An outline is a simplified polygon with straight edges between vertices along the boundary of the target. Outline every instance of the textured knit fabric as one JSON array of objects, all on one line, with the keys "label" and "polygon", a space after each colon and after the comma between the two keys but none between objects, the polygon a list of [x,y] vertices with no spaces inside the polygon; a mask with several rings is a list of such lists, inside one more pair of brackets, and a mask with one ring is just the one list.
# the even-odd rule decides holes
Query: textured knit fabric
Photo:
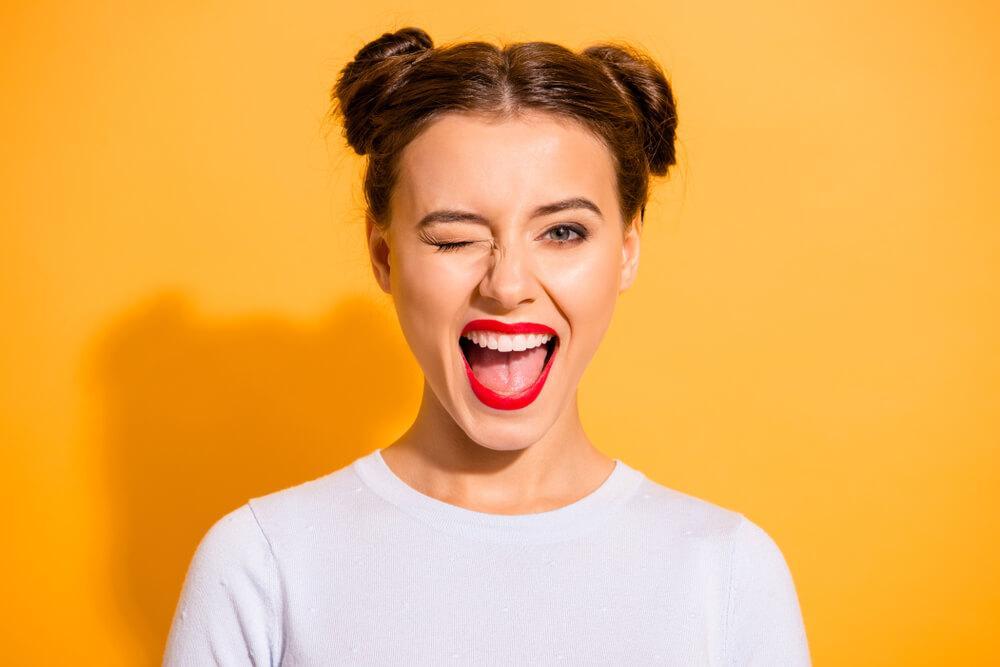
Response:
[{"label": "textured knit fabric", "polygon": [[468,510],[421,493],[396,476],[376,450],[323,477],[252,500],[220,519],[204,536],[189,567],[166,646],[164,665],[720,665],[803,666],[811,662],[795,587],[782,553],[766,532],[741,514],[662,486],[617,458],[611,475],[591,494],[558,509],[534,514],[500,515]]}]

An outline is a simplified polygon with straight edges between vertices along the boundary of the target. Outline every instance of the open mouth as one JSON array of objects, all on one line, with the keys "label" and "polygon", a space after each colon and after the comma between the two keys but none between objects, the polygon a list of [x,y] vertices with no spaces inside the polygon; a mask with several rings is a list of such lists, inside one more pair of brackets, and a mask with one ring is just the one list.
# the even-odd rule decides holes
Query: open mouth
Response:
[{"label": "open mouth", "polygon": [[498,342],[499,336],[483,331],[473,331],[469,336],[461,335],[459,342],[471,388],[480,401],[489,406],[499,409],[518,409],[533,402],[543,387],[559,344],[558,336],[551,334],[516,336],[514,347],[527,349],[493,349],[511,347]]}]

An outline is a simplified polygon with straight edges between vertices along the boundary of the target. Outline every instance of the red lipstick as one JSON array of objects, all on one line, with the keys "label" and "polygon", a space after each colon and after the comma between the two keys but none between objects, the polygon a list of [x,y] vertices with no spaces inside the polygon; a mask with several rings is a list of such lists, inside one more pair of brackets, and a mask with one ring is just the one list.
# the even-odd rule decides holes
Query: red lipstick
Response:
[{"label": "red lipstick", "polygon": [[461,335],[474,331],[492,331],[505,334],[551,334],[555,340],[553,348],[539,376],[532,385],[515,394],[507,395],[497,393],[477,380],[465,355],[460,351],[472,391],[481,402],[490,407],[501,410],[512,410],[522,408],[532,403],[538,396],[545,382],[559,347],[559,339],[554,329],[545,325],[525,322],[508,323],[487,319],[477,319],[466,324]]},{"label": "red lipstick", "polygon": [[466,324],[461,333],[462,336],[472,331],[493,331],[505,334],[531,334],[533,333],[557,335],[555,330],[545,325],[527,322],[509,323],[488,319],[473,320]]}]

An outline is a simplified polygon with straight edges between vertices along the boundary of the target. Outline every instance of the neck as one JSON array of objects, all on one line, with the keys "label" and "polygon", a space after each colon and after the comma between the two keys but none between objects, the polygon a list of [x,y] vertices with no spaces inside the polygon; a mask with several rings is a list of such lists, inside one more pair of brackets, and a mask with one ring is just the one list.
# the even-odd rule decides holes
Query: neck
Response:
[{"label": "neck", "polygon": [[535,513],[562,506],[582,497],[598,486],[612,472],[613,460],[601,453],[588,439],[580,420],[576,394],[549,429],[535,441],[514,449],[499,443],[478,443],[457,424],[425,382],[420,409],[412,426],[390,446],[383,449],[383,458],[398,476],[418,491],[441,500],[473,510],[501,514]]}]

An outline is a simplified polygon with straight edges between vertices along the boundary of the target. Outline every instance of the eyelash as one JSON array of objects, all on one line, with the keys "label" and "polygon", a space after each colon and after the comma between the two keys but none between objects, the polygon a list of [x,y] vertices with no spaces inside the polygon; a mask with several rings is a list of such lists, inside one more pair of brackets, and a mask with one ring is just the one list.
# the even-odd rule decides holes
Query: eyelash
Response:
[{"label": "eyelash", "polygon": [[[558,229],[567,229],[578,234],[577,238],[561,241],[554,241],[558,245],[574,245],[587,239],[589,235],[586,229],[578,225],[560,224],[552,227],[544,233],[547,234]],[[471,241],[451,242],[439,242],[429,239],[428,243],[437,246],[437,252],[452,252],[472,243]]]}]

